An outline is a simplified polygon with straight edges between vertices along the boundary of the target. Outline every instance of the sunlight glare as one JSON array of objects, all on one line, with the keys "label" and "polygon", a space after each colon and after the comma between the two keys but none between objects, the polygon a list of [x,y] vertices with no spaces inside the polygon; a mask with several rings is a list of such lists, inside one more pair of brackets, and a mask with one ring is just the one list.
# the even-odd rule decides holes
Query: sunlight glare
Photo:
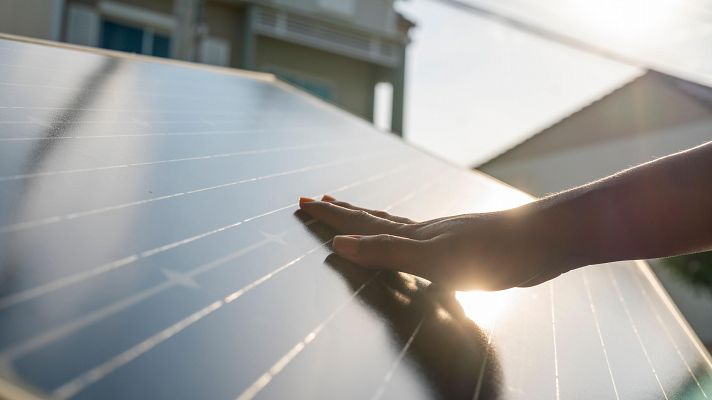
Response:
[{"label": "sunlight glare", "polygon": [[481,328],[489,331],[500,318],[510,310],[513,300],[521,289],[515,288],[506,290],[490,292],[477,290],[464,292],[457,292],[456,297],[464,309],[465,315],[476,323]]},{"label": "sunlight glare", "polygon": [[669,0],[599,0],[595,1],[585,0],[566,2],[568,10],[561,10],[562,14],[570,15],[604,36],[642,44],[648,42],[651,37],[660,31],[660,27],[666,23],[677,9],[676,2]]}]

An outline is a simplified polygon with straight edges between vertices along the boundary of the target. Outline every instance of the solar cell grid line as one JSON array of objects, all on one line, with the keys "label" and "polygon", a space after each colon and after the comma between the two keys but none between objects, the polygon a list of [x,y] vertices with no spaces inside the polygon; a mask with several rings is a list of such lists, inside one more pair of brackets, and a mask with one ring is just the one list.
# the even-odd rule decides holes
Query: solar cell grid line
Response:
[{"label": "solar cell grid line", "polygon": [[[0,120],[0,124],[13,126],[22,125],[56,126],[79,125],[90,125],[94,129],[99,128],[93,125],[117,125],[122,129],[126,129],[126,125],[159,128],[155,125],[169,124],[173,124],[181,126],[185,124],[207,125],[213,127],[220,125],[235,125],[244,124],[247,122],[259,122],[265,125],[274,124],[279,122],[266,119],[256,121],[254,120],[242,118],[234,118],[235,115],[230,119],[217,120],[213,118],[209,119],[202,117],[196,120],[194,116],[184,119],[158,120],[145,118],[151,116],[149,115],[141,118],[133,116],[128,119],[124,116],[117,116],[113,119],[110,119],[104,114],[97,116],[91,116],[95,118],[99,117],[102,119],[90,119],[83,117],[80,119],[68,121],[47,120],[46,117],[53,117],[51,116],[40,116],[28,115],[22,119],[4,119]],[[273,130],[280,125],[275,126],[262,127],[261,130],[266,131]],[[309,125],[297,125],[292,128],[298,129],[305,127],[312,127]],[[64,112],[79,111],[70,109]],[[88,115],[85,111],[81,115]],[[165,129],[172,127],[159,127]],[[270,117],[266,114],[263,118]],[[16,114],[14,117],[19,118]]]},{"label": "solar cell grid line", "polygon": [[[495,319],[496,331],[492,338],[501,365],[509,371],[506,387],[507,393],[506,398],[546,398],[550,399],[567,398],[561,394],[560,383],[561,378],[559,318],[562,312],[557,305],[560,296],[556,286],[561,285],[560,279],[555,279],[546,283],[524,289],[513,289],[508,295],[509,299],[503,316]],[[520,318],[526,314],[528,318]]]},{"label": "solar cell grid line", "polygon": [[[390,366],[381,382],[376,389],[370,400],[377,400],[383,397],[390,382],[394,374],[397,370],[419,332],[427,316],[425,314],[419,321],[399,353]],[[453,197],[443,209],[445,213],[453,214],[464,201],[465,200],[462,198]],[[482,373],[479,374],[479,380],[477,386],[480,386],[482,377],[484,376],[484,364],[482,368]],[[412,198],[414,196],[408,196],[408,198]]]},{"label": "solar cell grid line", "polygon": [[58,85],[42,84],[17,83],[0,81],[0,86],[4,86],[28,88],[34,88],[46,90],[58,91],[62,90],[70,92],[79,92],[83,94],[88,93],[97,93],[111,96],[112,95],[130,95],[139,96],[145,98],[157,97],[158,98],[169,98],[170,100],[185,99],[193,100],[193,95],[189,93],[166,93],[151,91],[124,91],[100,89],[88,90],[86,88],[65,86]]},{"label": "solar cell grid line", "polygon": [[[569,272],[554,280],[557,300],[556,306],[557,358],[558,362],[560,397],[565,398],[577,397],[580,392],[586,393],[589,398],[615,398],[616,394],[611,383],[610,365],[616,382],[616,389],[620,397],[627,398],[631,395],[620,391],[622,385],[628,390],[635,386],[634,375],[646,375],[647,364],[642,355],[634,353],[640,348],[635,344],[635,337],[632,331],[628,337],[618,332],[627,330],[628,323],[611,288],[599,283],[592,292],[593,298],[606,298],[610,302],[604,306],[596,306],[599,326],[591,314],[591,302],[586,291],[586,285],[581,275],[585,269],[578,269]],[[609,340],[616,340],[618,345],[633,340],[625,346],[616,348],[617,356],[615,360],[611,359],[610,347],[606,345],[606,354],[601,347],[601,339],[597,333],[600,329],[604,340],[608,344]],[[625,370],[626,360],[622,360],[625,355],[629,359],[635,359],[636,355],[646,368],[638,371]],[[600,277],[601,273],[593,268],[589,276]],[[608,330],[601,329],[601,318],[605,318]],[[652,388],[657,390],[657,383],[653,381],[646,384],[653,384]],[[606,314],[602,316],[598,309],[606,309]],[[587,379],[580,381],[581,374],[588,375]]]},{"label": "solar cell grid line", "polygon": [[[245,112],[250,109],[249,104],[239,102],[221,103],[212,103],[208,100],[192,103],[188,100],[195,100],[194,95],[189,94],[181,95],[170,95],[168,99],[161,99],[165,106],[172,108],[174,112],[184,110],[192,110],[194,114],[214,115],[224,115],[216,113],[221,110],[227,111],[234,108],[236,113],[231,113],[229,119],[223,119],[217,121],[228,122],[235,121],[237,117],[249,116],[255,118],[263,118],[276,117],[280,115],[288,115],[294,117],[299,117],[301,112],[309,110],[309,108],[303,109],[292,107],[296,104],[290,104],[291,100],[287,98],[275,99],[273,106],[280,106],[280,101],[294,109],[281,112],[266,111],[255,117]],[[112,94],[99,91],[86,91],[82,89],[78,89],[62,93],[55,90],[50,93],[53,97],[46,97],[41,100],[37,98],[27,98],[28,93],[21,88],[10,87],[5,89],[0,95],[0,100],[3,106],[15,107],[15,110],[25,109],[30,110],[42,107],[55,107],[65,101],[67,96],[83,96],[89,94],[106,98]],[[36,88],[37,94],[45,93],[52,88]],[[166,114],[160,112],[156,114],[143,114],[142,119],[151,116],[156,116]],[[121,121],[111,119],[109,122],[131,122],[131,120]],[[81,109],[81,107],[61,107],[67,109]],[[132,109],[124,107],[122,102],[123,110],[132,111]],[[189,119],[178,118],[188,122]],[[158,120],[150,118],[149,122]],[[214,95],[225,95],[221,92]],[[164,119],[167,123],[172,121]],[[178,103],[178,99],[184,102]],[[246,109],[240,112],[240,108]],[[200,122],[199,118],[194,122]]]},{"label": "solar cell grid line", "polygon": [[[657,379],[651,368],[615,289],[608,275],[607,269],[612,269],[614,273],[619,273],[618,269],[628,267],[629,263],[614,263],[609,265],[602,265],[588,270],[586,275],[594,304],[597,311],[599,326],[605,342],[610,364],[616,383],[616,388],[621,399],[636,398],[664,398]],[[610,379],[607,374],[600,377],[600,387],[611,392],[610,397],[614,397],[610,383]],[[588,329],[596,335],[596,354],[601,355],[599,340],[594,327]],[[640,312],[640,308],[629,308],[630,313]],[[629,292],[631,296],[637,292]],[[667,370],[664,365],[662,370]],[[676,371],[682,373],[687,371]]]},{"label": "solar cell grid line", "polygon": [[[77,215],[70,215],[70,217],[74,217]],[[200,231],[199,230],[195,230],[196,233]],[[102,209],[100,210],[98,211],[106,211]],[[178,237],[175,237],[175,239],[178,239]],[[198,190],[200,189],[196,190],[196,191],[200,191]],[[130,205],[132,205],[131,203]],[[83,213],[82,215],[84,215]],[[186,236],[188,236],[187,234]],[[246,216],[247,218],[247,215]]]},{"label": "solar cell grid line", "polygon": [[[18,141],[67,140],[79,140],[102,139],[133,137],[154,137],[207,136],[211,135],[224,136],[255,135],[253,134],[279,130],[279,128],[273,128],[262,130],[251,128],[243,131],[233,129],[221,130],[213,130],[186,132],[157,132],[126,134],[95,135],[59,136],[29,137],[0,137],[0,141],[5,141],[9,142]],[[284,128],[285,133],[293,133],[303,131],[312,131],[323,128],[331,128],[327,126],[310,126],[298,127]]]},{"label": "solar cell grid line", "polygon": [[[415,340],[426,315],[424,315],[416,325],[415,330],[409,333],[408,339],[396,357],[391,363],[384,376],[388,378],[377,385],[374,396],[382,396],[390,380],[397,369],[411,344]],[[238,398],[250,398],[258,394],[271,381],[275,374],[275,370],[270,370],[259,379],[253,383],[249,392],[244,394]],[[388,212],[397,207],[400,211],[400,206],[406,204],[413,204],[412,200],[419,192],[440,193],[436,190],[428,190],[430,185],[426,185],[401,198],[398,202],[392,204],[382,209]],[[291,361],[314,339],[307,335],[311,339],[306,342],[302,341],[295,345],[290,352],[284,355],[275,365],[279,365],[278,371],[284,369],[288,363],[287,360]],[[450,202],[447,207],[442,208],[446,214],[451,214],[456,205],[464,203],[463,198],[455,198],[455,200]],[[434,217],[431,213],[426,219]],[[322,331],[320,329],[311,332]],[[438,183],[442,185],[443,181]],[[419,201],[422,198],[418,197]]]},{"label": "solar cell grid line", "polygon": [[[179,79],[175,76],[166,78],[159,73],[168,69],[176,75],[186,73],[184,66],[166,65],[158,66],[153,62],[134,62],[126,60],[122,57],[109,57],[99,54],[90,54],[85,60],[83,68],[72,68],[62,68],[62,65],[58,65],[56,70],[37,66],[27,67],[23,65],[5,63],[0,66],[13,80],[7,83],[26,83],[28,77],[37,77],[42,79],[40,84],[52,83],[62,87],[70,87],[57,79],[57,73],[62,72],[64,77],[73,78],[81,77],[88,68],[110,59],[118,59],[122,64],[122,75],[133,77],[143,92],[158,88],[173,91],[200,90],[200,82],[193,82],[188,79]],[[227,69],[221,69],[217,74],[212,71],[206,71],[205,65],[199,66],[193,64],[193,69],[189,73],[203,78],[202,83],[206,83],[204,78],[226,82],[233,80],[243,80],[263,82],[269,82],[274,79],[271,74],[262,72]],[[70,50],[61,50],[53,54],[45,54],[43,58],[59,61],[66,57],[67,53],[77,53]],[[23,64],[32,65],[29,54],[24,54]],[[38,72],[52,72],[52,74],[38,74]],[[99,53],[104,50],[94,49],[95,53]],[[224,90],[220,87],[214,87],[211,89]]]},{"label": "solar cell grid line", "polygon": [[[226,296],[221,300],[210,304],[180,321],[111,359],[54,390],[52,394],[60,398],[70,398],[87,386],[98,381],[118,368],[138,357],[189,326],[193,324],[227,304],[232,303],[244,294],[267,281],[277,274],[295,265],[309,255],[330,243],[332,239],[320,243],[298,257],[284,264],[267,274]],[[312,337],[305,344],[311,342],[331,319],[357,295],[356,293],[343,303],[306,338]],[[421,186],[417,191],[424,190]],[[393,204],[397,205],[402,199]],[[287,364],[283,362],[282,368]],[[392,208],[387,206],[386,210]]]},{"label": "solar cell grid line", "polygon": [[[90,278],[128,265],[140,259],[149,257],[220,232],[237,227],[246,221],[240,220],[196,235],[133,254],[98,266],[91,269],[63,277],[54,281],[39,285],[32,288],[0,297],[0,310],[45,294]],[[318,167],[306,167],[286,173],[272,174],[237,182],[245,183],[293,173],[306,171],[361,159],[365,159],[373,157],[372,155],[362,155],[350,159],[328,163],[318,164]],[[215,187],[199,189],[188,193],[177,194],[172,197],[180,195],[191,194],[226,186],[226,184]],[[145,201],[139,204],[144,204],[149,201]]]},{"label": "solar cell grid line", "polygon": [[[652,303],[647,302],[645,296],[641,294],[637,280],[633,276],[630,271],[623,271],[614,276],[622,293],[640,334],[642,342],[646,346],[648,354],[669,397],[674,399],[690,396],[704,398],[702,388],[709,383],[702,383],[712,377],[712,374],[708,374],[704,365],[698,365],[698,374],[694,377],[690,372],[689,365],[682,354],[683,348],[678,345],[679,341],[666,337],[668,333],[672,334],[671,329],[661,329],[660,325],[656,318],[655,312],[650,308]],[[692,356],[698,363],[704,360],[698,353]],[[674,320],[667,328],[675,326]],[[632,273],[638,273],[634,267]],[[692,350],[692,345],[685,349]],[[708,395],[710,390],[704,390]],[[696,381],[701,384],[699,387]]]},{"label": "solar cell grid line", "polygon": [[[166,88],[156,91],[121,91],[105,89],[88,89],[84,87],[71,87],[52,85],[0,82],[0,86],[4,86],[11,89],[40,89],[43,91],[49,91],[56,95],[61,93],[75,95],[81,95],[92,94],[104,96],[139,96],[145,100],[155,100],[166,99],[166,101],[173,101],[184,100],[188,102],[195,100],[195,92],[172,92],[165,90]],[[210,86],[204,86],[206,93],[210,88]],[[211,103],[215,105],[221,103]],[[116,75],[111,76],[116,78]],[[203,106],[207,103],[202,103]]]},{"label": "solar cell grid line", "polygon": [[[89,149],[94,149],[107,156],[108,160],[91,159],[56,162],[52,167],[45,167],[40,170],[28,171],[16,166],[2,177],[3,181],[24,179],[35,176],[39,177],[131,167],[157,165],[185,161],[197,161],[214,158],[215,159],[264,154],[282,151],[306,151],[317,148],[333,146],[340,142],[350,142],[355,145],[355,137],[347,134],[340,138],[334,138],[320,132],[311,131],[310,135],[301,135],[309,144],[302,143],[291,134],[262,135],[258,138],[249,138],[251,144],[243,145],[220,146],[222,139],[211,137],[203,139],[200,147],[190,151],[180,147],[191,142],[193,138],[183,137],[165,138],[148,135],[141,137],[143,135],[117,137],[104,141],[90,141],[77,145]],[[141,146],[164,146],[159,155],[152,159],[134,155],[117,155],[109,153],[113,146],[123,149]],[[5,154],[10,157],[7,162],[31,153],[36,144],[16,143],[3,148],[0,155]]]},{"label": "solar cell grid line", "polygon": [[[418,323],[396,359],[386,374],[383,380],[372,397],[373,400],[380,398],[384,395],[387,386],[391,379],[417,335],[426,317],[425,315]],[[487,367],[489,352],[486,352],[482,362],[476,375],[476,381],[473,399],[477,400],[480,396],[484,378]],[[469,199],[456,198],[444,208],[446,213],[453,214],[457,208]],[[496,323],[495,319],[487,334],[487,345],[491,346]]]},{"label": "solar cell grid line", "polygon": [[[171,99],[162,102],[153,110],[141,111],[136,107],[137,103],[129,101],[128,95],[111,106],[94,106],[90,103],[66,103],[66,97],[87,94],[92,94],[102,99],[109,98],[106,93],[81,93],[82,86],[65,94],[60,91],[48,92],[36,88],[31,90],[15,87],[7,87],[0,93],[0,103],[2,114],[10,116],[10,120],[32,117],[42,117],[48,113],[36,111],[82,110],[82,114],[91,115],[99,114],[104,115],[109,111],[114,111],[128,117],[135,117],[145,121],[147,117],[155,118],[160,117],[162,121],[167,121],[166,115],[173,116],[180,120],[199,123],[201,117],[209,117],[214,120],[219,117],[216,121],[232,121],[245,118],[255,120],[285,115],[297,118],[303,116],[305,111],[312,110],[309,104],[294,103],[294,99],[262,84],[243,87],[244,96],[256,95],[261,97],[256,100],[271,101],[276,108],[257,110],[253,100],[241,101],[237,99],[222,99],[227,101],[216,102],[197,96],[199,93],[217,96],[234,95],[234,92],[210,92],[208,86],[205,87],[206,93],[199,91],[189,92],[195,96],[190,99]],[[111,84],[125,83],[114,76],[101,75],[101,78],[114,79]],[[43,93],[46,97],[38,98],[31,95]],[[326,116],[320,120],[331,121],[333,116]],[[269,89],[273,92],[267,92],[261,89]],[[15,111],[11,115],[8,110]],[[177,114],[185,110],[185,114]],[[135,82],[125,82],[133,85]]]},{"label": "solar cell grid line", "polygon": [[[0,225],[0,234],[14,232],[33,228],[54,223],[61,222],[103,213],[147,204],[170,199],[201,193],[208,191],[230,187],[246,183],[288,175],[338,165],[339,163],[329,165],[321,165],[317,168],[300,168],[280,173],[270,174],[255,178],[248,178],[217,185],[184,191],[161,196],[157,196],[145,199],[86,210],[72,212],[62,215],[57,215],[5,225]],[[383,154],[372,154],[373,157],[378,157]]]},{"label": "solar cell grid line", "polygon": [[559,368],[558,363],[557,338],[556,329],[556,323],[555,288],[555,281],[553,280],[548,284],[549,288],[549,292],[550,304],[552,327],[553,349],[554,371],[554,376],[556,399],[559,400],[560,398]]},{"label": "solar cell grid line", "polygon": [[606,272],[609,279],[612,284],[618,299],[629,322],[632,329],[635,334],[638,343],[647,361],[647,363],[653,374],[665,399],[668,400],[668,395],[653,364],[646,347],[642,340],[636,324],[633,319],[625,299],[618,284],[617,280],[608,268]]},{"label": "solar cell grid line", "polygon": [[319,244],[296,258],[234,292],[226,296],[221,300],[214,302],[143,341],[137,345],[125,351],[68,382],[53,391],[53,395],[59,398],[67,398],[72,397],[88,386],[100,380],[107,375],[150,350],[225,305],[231,303],[249,291],[260,285],[284,270],[295,265],[306,257],[330,242],[326,241]]},{"label": "solar cell grid line", "polygon": [[[228,77],[233,78],[255,80],[265,82],[269,82],[274,79],[271,74],[262,72],[230,69],[226,68],[220,68],[220,78]],[[159,75],[152,75],[149,79],[143,78],[143,85],[160,83],[161,84],[168,84],[170,88],[180,88],[201,89],[200,82],[192,82],[188,80],[164,79]],[[19,69],[23,71],[32,69],[45,72],[51,72],[50,78],[59,71],[71,74],[77,74],[77,68],[68,67],[63,69],[59,64],[56,69],[32,65],[23,60],[28,65],[23,65],[4,63],[0,64],[0,67],[15,68]],[[126,67],[132,67],[140,71],[149,72],[154,66],[155,60],[150,60],[153,62],[146,62],[143,60],[139,60],[131,64],[127,64]],[[106,58],[105,51],[98,49],[93,49],[88,52],[81,53],[83,56],[97,62],[101,61]],[[208,71],[205,66],[198,66],[192,65],[195,72],[206,75],[210,74],[215,76],[214,71]],[[73,51],[66,49],[57,49],[55,54],[49,55],[59,57],[64,56]],[[177,70],[181,68],[174,65],[169,64],[161,66]],[[10,48],[6,48],[2,51],[17,51],[17,49]],[[0,33],[0,41],[5,41],[4,35]],[[27,49],[22,49],[24,55],[29,55]],[[43,58],[47,58],[47,54],[42,54]],[[136,71],[129,71],[126,72],[135,73]]]},{"label": "solar cell grid line", "polygon": [[[131,117],[133,122],[143,125],[149,124],[152,122],[140,119],[158,114],[164,114],[182,116],[186,116],[185,122],[195,121],[196,116],[199,117],[198,122],[214,126],[216,122],[206,118],[207,117],[220,116],[224,115],[234,117],[236,113],[227,110],[223,111],[215,110],[197,110],[193,109],[179,110],[172,109],[164,110],[153,109],[149,110],[140,108],[131,109],[123,108],[103,108],[44,106],[8,106],[0,105],[0,111],[70,111],[106,113],[126,114]],[[234,119],[227,122],[243,123],[242,119]],[[16,122],[37,122],[30,120],[19,120]],[[25,118],[40,118],[38,117],[28,116]],[[224,120],[218,123],[224,123]],[[133,114],[139,114],[138,116]]]},{"label": "solar cell grid line", "polygon": [[602,351],[605,359],[616,400],[619,400],[620,398],[611,366],[604,338],[601,332],[600,324],[597,311],[591,293],[590,285],[585,270],[581,270],[581,274],[584,284],[594,322],[601,346]]},{"label": "solar cell grid line", "polygon": [[[448,215],[460,213],[485,212],[490,211],[487,209],[472,210],[472,198],[466,195],[465,195],[460,198],[454,198],[444,209]],[[475,373],[475,389],[473,393],[473,398],[477,398],[483,395],[481,391],[484,385],[484,381],[485,373],[488,367],[490,353],[488,351],[483,358],[482,362],[477,369]],[[493,342],[495,328],[498,324],[495,318],[491,323],[487,332],[487,346],[491,346]],[[447,199],[453,196],[445,196]],[[476,192],[472,194],[476,196]],[[470,183],[469,178],[467,183]]]},{"label": "solar cell grid line", "polygon": [[377,388],[374,394],[371,398],[371,400],[378,400],[382,398],[384,394],[388,384],[411,346],[415,338],[418,334],[427,316],[423,316],[416,326],[412,333],[391,365],[385,375],[381,383]]},{"label": "solar cell grid line", "polygon": [[161,342],[168,339],[185,328],[215,311],[225,304],[223,300],[218,300],[201,309],[155,335],[126,352],[120,354],[116,357],[83,375],[61,386],[52,393],[53,396],[60,399],[66,399],[74,396],[87,386],[99,380],[116,369],[135,359]]},{"label": "solar cell grid line", "polygon": [[15,110],[31,110],[54,111],[78,111],[101,112],[118,112],[135,113],[166,114],[191,115],[189,114],[212,115],[224,115],[235,116],[234,112],[214,110],[181,110],[169,109],[165,110],[155,109],[136,108],[132,109],[120,108],[108,108],[86,107],[70,107],[48,106],[6,106],[0,105],[0,109]]},{"label": "solar cell grid line", "polygon": [[637,288],[647,304],[652,315],[654,315],[658,325],[662,330],[680,359],[684,364],[686,369],[700,391],[704,398],[709,398],[687,360],[683,355],[676,341],[673,337],[667,325],[663,321],[658,311],[652,302],[648,294],[643,287],[638,274],[634,274],[629,268],[627,272],[634,281]]},{"label": "solar cell grid line", "polygon": [[705,350],[698,337],[692,331],[690,327],[683,318],[665,290],[657,278],[650,269],[646,262],[638,260],[635,265],[639,272],[646,278],[646,282],[656,295],[655,298],[662,302],[669,313],[690,341],[690,344],[696,348],[697,352],[707,366],[712,375],[712,359],[708,351]]},{"label": "solar cell grid line", "polygon": [[[58,327],[50,328],[39,335],[29,338],[19,343],[14,344],[0,351],[0,365],[9,365],[13,359],[36,350],[50,343],[75,332],[82,328],[123,310],[149,297],[179,284],[178,282],[168,280],[140,292],[134,293],[130,296],[93,312],[83,315],[79,318],[69,321]],[[203,264],[185,274],[187,278],[193,279],[198,276],[242,256],[247,253],[281,238],[299,227],[293,227],[288,230],[265,237],[261,240],[245,247],[239,249],[227,255]],[[339,193],[345,190],[354,188],[367,183],[371,183],[385,177],[400,173],[412,165],[404,165],[328,191],[334,193]],[[304,221],[305,226],[311,225],[315,220]],[[299,204],[291,204],[292,207],[284,209],[294,209]]]},{"label": "solar cell grid line", "polygon": [[364,159],[383,157],[386,153],[381,152],[352,157],[344,159],[339,157],[336,161],[309,165],[284,171],[277,172],[230,181],[224,183],[182,191],[160,196],[156,196],[133,201],[85,210],[71,212],[63,215],[57,215],[6,225],[0,225],[0,232],[18,230],[23,229],[27,226],[41,225],[64,219],[73,219],[85,216],[160,201],[177,197],[186,196],[213,190],[226,188],[235,186],[279,177],[322,169]]},{"label": "solar cell grid line", "polygon": [[[165,124],[184,124],[189,121],[175,119],[159,121],[155,120],[147,121],[136,118],[125,120],[117,118],[118,119],[102,119],[96,120],[84,119],[73,121],[52,121],[51,124],[55,126],[72,125],[97,125],[95,124],[138,125],[151,126]],[[34,117],[29,117],[29,120],[0,120],[0,124],[7,125],[41,125],[46,124],[50,124]],[[222,120],[198,121],[212,126],[219,125],[239,124],[245,122],[240,119],[231,119],[229,120]]]},{"label": "solar cell grid line", "polygon": [[[53,73],[62,72],[71,74],[77,72],[76,64],[69,65],[65,68],[61,65],[53,65],[53,68],[35,65],[26,62],[22,65],[7,63],[0,63],[0,67],[21,68],[24,70],[34,70]],[[266,82],[270,82],[273,78],[271,74],[257,71],[238,70],[225,68],[220,68],[220,72],[225,73],[231,77],[256,80]],[[95,61],[99,61],[106,57],[104,50],[96,49],[92,49],[86,52],[86,48],[82,55]],[[180,80],[177,84],[187,87],[199,87],[200,83]],[[175,80],[167,79],[163,79],[159,76],[155,76],[150,80],[154,83],[159,82],[171,83]],[[57,56],[65,55],[70,52],[77,53],[69,49],[54,49]],[[151,62],[138,61],[139,69],[153,66]],[[5,34],[0,33],[0,43],[9,43]],[[2,51],[20,51],[20,49],[9,47],[3,47]],[[32,52],[31,47],[27,47],[21,50],[25,55]],[[211,73],[216,71],[208,71],[202,66],[196,69],[204,73],[209,72]],[[40,54],[37,52],[37,56],[47,57],[47,54]],[[55,61],[62,61],[62,58],[56,58]],[[46,49],[42,49],[41,52],[46,52]],[[36,46],[35,44],[30,46]]]},{"label": "solar cell grid line", "polygon": [[157,117],[161,117],[160,121],[169,120],[165,117],[170,115],[172,120],[180,120],[186,123],[224,123],[252,121],[271,123],[279,122],[270,119],[279,116],[287,116],[291,118],[295,118],[299,121],[303,120],[303,113],[292,110],[279,113],[265,111],[257,115],[249,110],[233,110],[232,106],[227,108],[220,108],[216,107],[204,108],[193,107],[189,108],[177,108],[173,107],[165,109],[154,108],[150,109],[139,108],[106,107],[70,106],[55,105],[52,101],[48,100],[49,104],[30,104],[26,105],[18,104],[0,104],[0,116],[5,117],[7,121],[22,121],[31,122],[35,120],[43,121],[58,112],[75,111],[93,118],[109,115],[113,117],[112,121],[118,121],[122,118],[142,124],[150,124]]},{"label": "solar cell grid line", "polygon": [[[495,305],[500,304],[499,309],[495,316],[484,319],[486,328],[494,325],[495,330],[491,340],[493,353],[489,357],[488,363],[507,372],[501,387],[502,391],[501,396],[508,399],[556,399],[556,380],[553,327],[551,311],[550,282],[533,287],[524,289],[514,289],[494,294],[499,296],[490,300]],[[490,301],[480,301],[476,304],[483,308],[487,307]],[[483,400],[493,396],[480,395]],[[559,318],[558,307],[555,317]],[[489,315],[485,310],[484,315]],[[487,383],[485,378],[483,384]]]},{"label": "solar cell grid line", "polygon": [[[107,128],[114,128],[122,130],[131,129],[144,129],[149,128],[165,130],[167,129],[185,131],[194,129],[198,126],[214,131],[248,125],[254,126],[253,130],[266,132],[277,129],[294,129],[334,125],[328,118],[317,123],[303,119],[303,114],[314,111],[308,109],[301,113],[291,113],[275,114],[263,113],[258,117],[248,114],[232,113],[229,119],[220,118],[215,114],[208,114],[202,113],[196,116],[181,112],[180,116],[166,116],[162,113],[138,115],[132,112],[108,111],[88,111],[80,109],[73,110],[69,106],[65,110],[38,112],[31,112],[31,108],[27,106],[22,109],[12,109],[4,108],[0,109],[0,123],[9,127],[22,128],[26,126],[35,126],[46,127],[53,126],[68,129],[75,129],[84,125],[92,129]],[[57,121],[57,115],[72,114],[73,120]]]},{"label": "solar cell grid line", "polygon": [[[247,400],[253,398],[271,382],[273,378],[279,374],[293,359],[311,343],[316,339],[319,334],[344,307],[351,303],[365,287],[369,285],[378,274],[377,272],[374,276],[356,290],[353,295],[340,305],[314,328],[300,341],[296,344],[284,355],[246,389],[235,398],[238,400]],[[418,193],[427,189],[435,183],[435,181],[431,181],[426,184],[410,192],[395,202],[383,208],[383,211],[389,212],[400,204],[410,200]],[[324,243],[330,242],[330,240]]]},{"label": "solar cell grid line", "polygon": [[235,398],[238,400],[249,400],[258,395],[260,391],[270,383],[272,379],[276,376],[303,350],[316,339],[319,334],[334,317],[354,299],[369,285],[378,277],[381,271],[376,271],[371,278],[354,291],[350,297],[346,301],[342,303],[318,325],[276,362],[249,387]]},{"label": "solar cell grid line", "polygon": [[[375,181],[375,178],[377,178],[388,175],[395,171],[387,171],[361,180],[357,182],[356,183],[360,184],[366,182],[371,182]],[[352,185],[344,185],[339,189],[336,190],[342,190],[354,186]],[[297,204],[293,203],[288,206],[288,207],[283,209],[294,209],[295,205]],[[400,171],[404,168],[408,168],[408,165],[407,165],[396,169],[396,171]],[[261,217],[269,213],[263,213]],[[256,218],[257,217],[252,217],[252,219]]]},{"label": "solar cell grid line", "polygon": [[321,143],[316,143],[263,149],[247,150],[234,152],[172,159],[130,163],[115,165],[94,167],[90,168],[81,168],[53,171],[45,171],[25,174],[21,174],[5,176],[0,176],[0,182],[6,181],[41,177],[107,170],[114,169],[135,167],[156,165],[179,162],[204,160],[209,159],[231,157],[245,155],[263,154],[284,151],[343,145],[356,142],[352,141],[341,140]]}]

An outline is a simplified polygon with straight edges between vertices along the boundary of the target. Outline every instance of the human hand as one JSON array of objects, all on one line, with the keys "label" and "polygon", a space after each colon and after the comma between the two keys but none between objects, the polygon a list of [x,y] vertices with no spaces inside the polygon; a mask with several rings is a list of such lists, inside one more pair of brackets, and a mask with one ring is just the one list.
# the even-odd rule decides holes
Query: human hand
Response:
[{"label": "human hand", "polygon": [[344,234],[335,237],[332,244],[333,250],[342,257],[361,266],[389,269],[414,274],[452,289],[465,290],[473,289],[498,290],[520,286],[532,286],[553,278],[570,269],[576,262],[564,256],[567,246],[551,234],[537,231],[537,227],[525,213],[508,211],[453,216],[421,222],[416,222],[404,217],[394,216],[382,211],[361,208],[325,195],[320,202],[307,197],[300,199],[300,207],[304,212]]}]

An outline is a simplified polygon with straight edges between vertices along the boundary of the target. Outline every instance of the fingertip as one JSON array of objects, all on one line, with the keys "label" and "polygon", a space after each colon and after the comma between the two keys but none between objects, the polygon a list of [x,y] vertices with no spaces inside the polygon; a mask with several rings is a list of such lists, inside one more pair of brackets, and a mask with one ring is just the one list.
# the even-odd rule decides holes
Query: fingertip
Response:
[{"label": "fingertip", "polygon": [[357,256],[359,251],[360,241],[361,236],[355,235],[338,235],[333,238],[332,247],[335,252],[340,255],[350,258]]},{"label": "fingertip", "polygon": [[299,205],[301,206],[307,203],[313,202],[316,201],[312,198],[308,197],[300,197],[299,201]]},{"label": "fingertip", "polygon": [[321,200],[324,201],[328,202],[332,202],[336,200],[335,198],[329,195],[325,194],[324,193]]}]

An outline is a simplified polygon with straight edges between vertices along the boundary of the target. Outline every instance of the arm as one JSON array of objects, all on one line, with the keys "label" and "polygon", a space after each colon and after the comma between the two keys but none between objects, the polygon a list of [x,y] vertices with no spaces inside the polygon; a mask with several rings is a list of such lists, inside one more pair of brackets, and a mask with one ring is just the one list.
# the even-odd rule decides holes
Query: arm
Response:
[{"label": "arm", "polygon": [[360,265],[393,269],[415,274],[457,289],[500,289],[538,284],[569,270],[586,265],[622,260],[669,256],[712,249],[712,142],[707,144],[620,172],[607,178],[539,200],[521,207],[498,212],[457,216],[418,223],[407,219],[337,201],[327,195],[322,201],[303,199],[300,203],[303,210],[348,236],[336,236],[332,245],[338,254]]},{"label": "arm", "polygon": [[[712,142],[704,145],[659,159],[621,172],[596,182],[543,199],[531,205],[534,213],[539,213],[542,220],[555,220],[562,224],[573,222],[582,229],[582,239],[586,247],[585,263],[590,264],[622,260],[662,257],[702,251],[712,248]],[[567,224],[565,229],[571,232],[577,227]]]}]

